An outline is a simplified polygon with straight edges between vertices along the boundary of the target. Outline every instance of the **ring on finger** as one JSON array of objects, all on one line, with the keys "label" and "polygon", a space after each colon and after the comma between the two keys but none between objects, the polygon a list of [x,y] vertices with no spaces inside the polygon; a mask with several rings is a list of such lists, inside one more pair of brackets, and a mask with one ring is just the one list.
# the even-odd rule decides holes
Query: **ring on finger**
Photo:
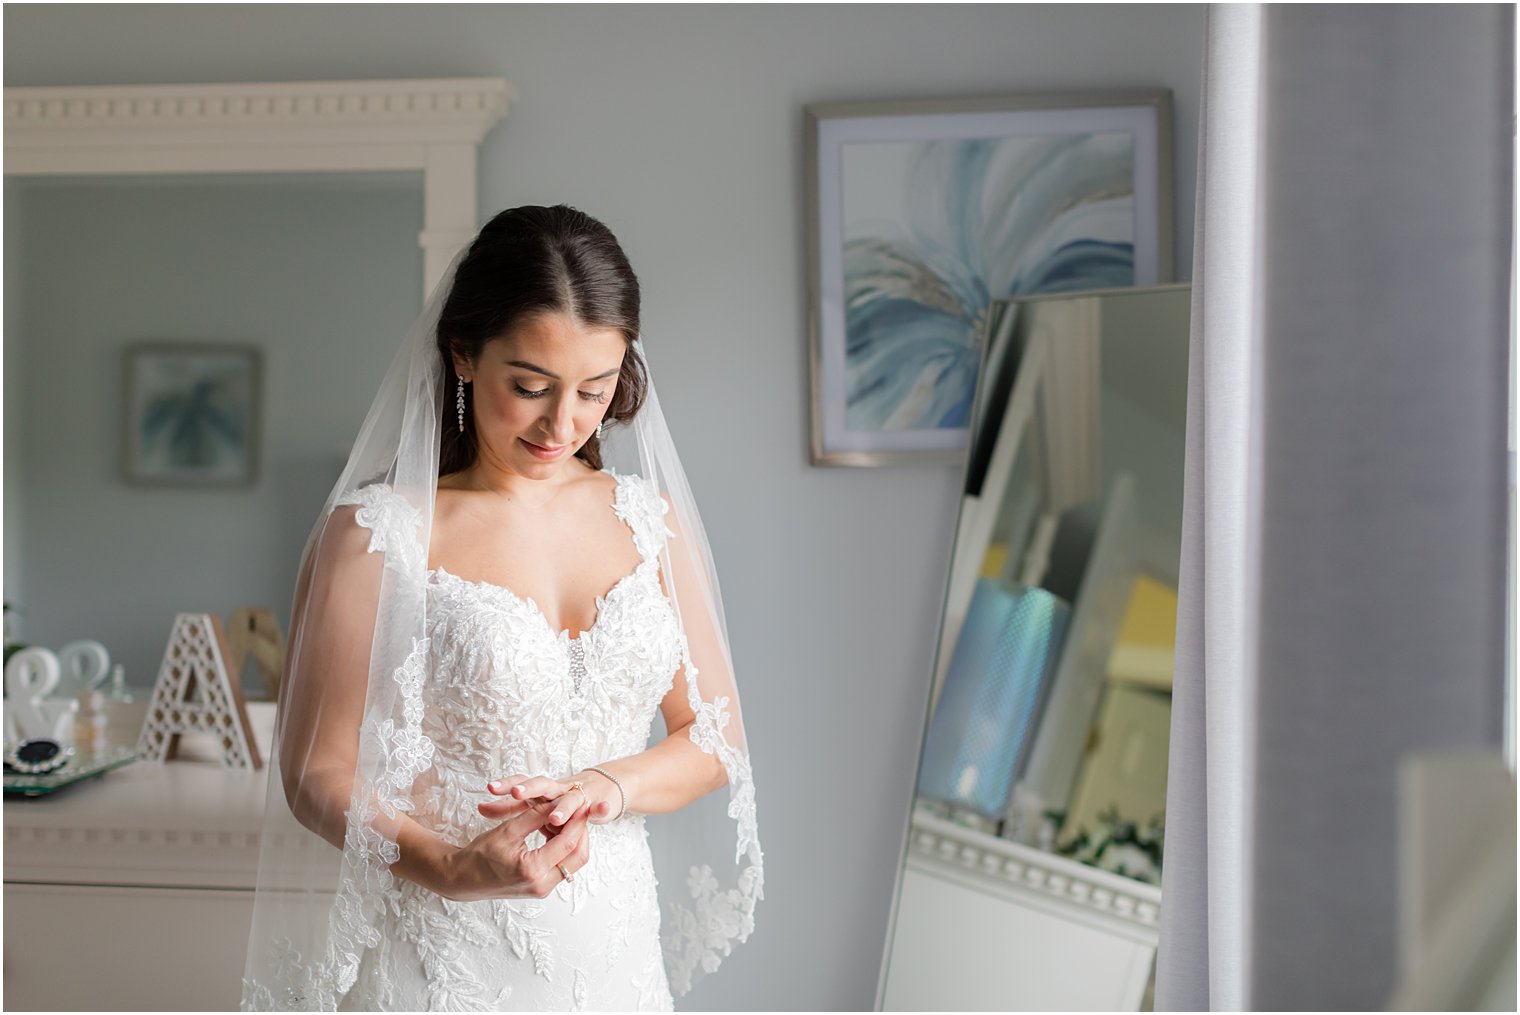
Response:
[{"label": "ring on finger", "polygon": [[[573,781],[569,791],[580,791],[586,803],[589,805],[589,797],[586,793],[580,781]],[[562,816],[562,812],[556,810],[551,817],[558,822]]]},{"label": "ring on finger", "polygon": [[574,875],[565,869],[563,862],[554,864],[560,872],[565,882],[574,882]]}]

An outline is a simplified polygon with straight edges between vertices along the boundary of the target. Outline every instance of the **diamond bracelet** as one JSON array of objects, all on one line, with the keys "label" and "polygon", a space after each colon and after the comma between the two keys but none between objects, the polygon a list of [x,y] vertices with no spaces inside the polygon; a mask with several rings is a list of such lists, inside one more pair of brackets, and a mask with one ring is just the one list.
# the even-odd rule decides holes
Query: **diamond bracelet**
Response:
[{"label": "diamond bracelet", "polygon": [[594,765],[588,766],[583,770],[590,771],[596,771],[605,776],[613,782],[619,791],[621,804],[619,813],[613,820],[621,818],[626,811],[626,794],[620,781],[604,769]]}]

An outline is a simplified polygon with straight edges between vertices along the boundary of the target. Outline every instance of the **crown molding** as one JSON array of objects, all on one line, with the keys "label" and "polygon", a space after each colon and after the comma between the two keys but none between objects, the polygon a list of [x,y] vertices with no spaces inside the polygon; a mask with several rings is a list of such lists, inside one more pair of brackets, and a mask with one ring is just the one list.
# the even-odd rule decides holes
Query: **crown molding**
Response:
[{"label": "crown molding", "polygon": [[1035,900],[1057,904],[1070,915],[1081,913],[1119,923],[1154,944],[1159,928],[1161,888],[1022,844],[994,836],[918,811],[912,817],[908,847],[909,859],[984,889],[993,889],[1025,901]]},{"label": "crown molding", "polygon": [[[237,145],[424,145],[440,143],[477,144],[517,97],[514,89],[501,78],[116,86],[8,87],[4,89],[6,174],[47,172],[50,162],[65,158],[74,149],[133,148],[170,143],[198,149]],[[21,166],[9,164],[20,155]]]}]

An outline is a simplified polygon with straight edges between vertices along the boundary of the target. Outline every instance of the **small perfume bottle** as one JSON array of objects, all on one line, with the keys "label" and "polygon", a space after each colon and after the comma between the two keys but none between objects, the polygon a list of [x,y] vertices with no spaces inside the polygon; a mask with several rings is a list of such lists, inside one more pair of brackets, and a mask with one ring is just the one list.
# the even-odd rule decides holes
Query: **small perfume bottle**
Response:
[{"label": "small perfume bottle", "polygon": [[103,754],[108,748],[108,715],[106,709],[106,695],[98,690],[89,694],[90,716],[90,728],[89,747],[95,754]]},{"label": "small perfume bottle", "polygon": [[114,702],[131,703],[134,699],[127,689],[124,676],[124,670],[121,664],[115,664],[111,670],[110,691],[110,700]]}]

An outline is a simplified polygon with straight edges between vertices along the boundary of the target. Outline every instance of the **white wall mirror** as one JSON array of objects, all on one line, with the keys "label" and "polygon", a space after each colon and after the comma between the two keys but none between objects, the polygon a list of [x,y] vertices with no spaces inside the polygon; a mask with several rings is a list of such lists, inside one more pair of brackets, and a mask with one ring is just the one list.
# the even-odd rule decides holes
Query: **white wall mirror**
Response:
[{"label": "white wall mirror", "polygon": [[1190,297],[1187,285],[1031,297],[994,304],[989,317],[963,491],[915,787],[878,993],[880,1010],[1147,1010],[1158,934],[1170,702],[1181,533]]},{"label": "white wall mirror", "polygon": [[[270,558],[263,546],[301,546],[307,521],[335,477],[370,396],[427,291],[475,230],[477,145],[515,95],[503,79],[468,79],[5,89],[6,599],[19,607],[19,640],[46,646],[86,636],[104,642],[134,688],[152,684],[172,618],[181,609],[225,614],[249,604],[286,614],[295,560]],[[150,470],[132,410],[143,386],[194,356],[219,356],[257,384],[235,418],[182,428],[186,439],[238,429],[228,482],[197,484]],[[310,460],[313,446],[331,449],[321,461]]]}]

